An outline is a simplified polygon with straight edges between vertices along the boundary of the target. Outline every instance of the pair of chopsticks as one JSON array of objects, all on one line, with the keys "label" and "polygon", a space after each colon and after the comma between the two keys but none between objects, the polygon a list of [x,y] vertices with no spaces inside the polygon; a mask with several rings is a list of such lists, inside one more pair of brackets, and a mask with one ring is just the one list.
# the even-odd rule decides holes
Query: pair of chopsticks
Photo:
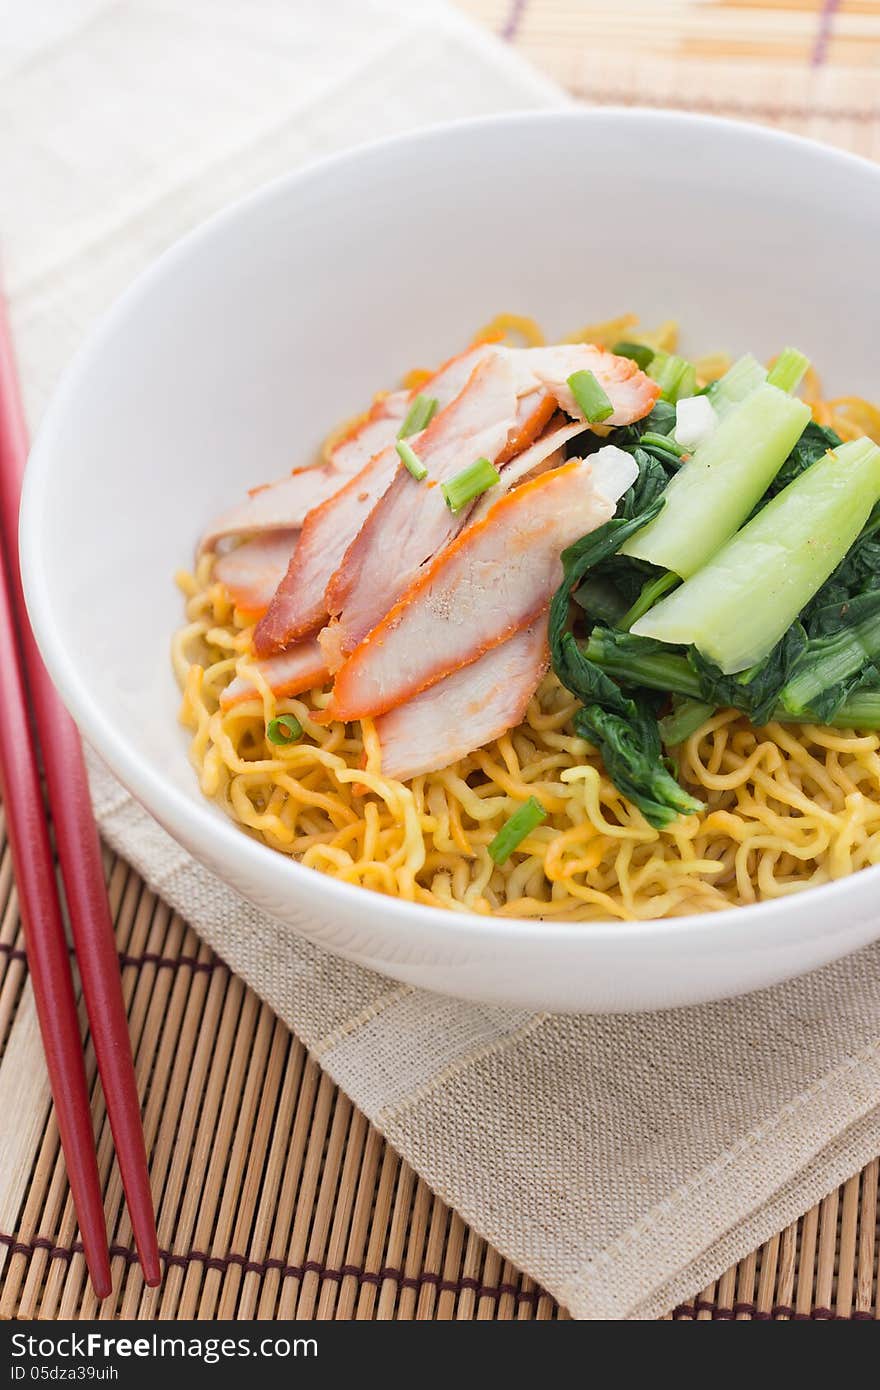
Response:
[{"label": "pair of chopsticks", "polygon": [[41,751],[59,864],[94,1048],[135,1241],[147,1285],[160,1282],[159,1255],[137,1091],[113,929],[79,733],[45,670],[27,615],[19,569],[18,522],[27,437],[6,309],[0,294],[0,713],[0,769],[9,841],[33,989],[61,1142],[91,1281],[97,1298],[107,1297],[111,1289],[108,1244],[73,980],[31,723],[33,719]]}]

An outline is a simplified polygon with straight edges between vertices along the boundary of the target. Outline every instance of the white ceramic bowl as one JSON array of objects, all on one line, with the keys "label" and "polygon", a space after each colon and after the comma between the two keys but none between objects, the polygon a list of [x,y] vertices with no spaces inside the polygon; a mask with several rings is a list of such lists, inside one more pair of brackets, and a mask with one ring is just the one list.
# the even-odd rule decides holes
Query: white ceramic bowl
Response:
[{"label": "white ceramic bowl", "polygon": [[552,924],[458,915],[395,901],[335,882],[249,839],[201,796],[188,761],[168,647],[183,610],[171,574],[189,562],[202,522],[252,486],[307,460],[326,431],[413,364],[434,362],[459,348],[473,329],[503,308],[534,315],[553,333],[632,309],[648,322],[678,316],[695,350],[717,347],[768,353],[791,341],[813,354],[832,391],[879,393],[875,314],[871,298],[880,236],[880,169],[841,152],[754,127],[672,113],[568,110],[455,124],[357,150],[275,182],[198,230],[165,255],[126,293],[70,368],[45,419],[30,461],[22,523],[22,549],[29,607],[47,663],[83,732],[129,789],[181,844],[253,903],[326,948],[418,986],[483,1000],[578,1012],[646,1009],[734,995],[808,970],[880,936],[879,870],[752,909],[646,923]]}]

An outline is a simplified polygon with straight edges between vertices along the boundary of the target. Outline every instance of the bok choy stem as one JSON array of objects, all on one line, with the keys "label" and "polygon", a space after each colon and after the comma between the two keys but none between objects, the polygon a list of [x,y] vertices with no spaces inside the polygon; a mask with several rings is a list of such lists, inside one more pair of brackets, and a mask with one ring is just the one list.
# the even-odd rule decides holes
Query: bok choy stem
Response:
[{"label": "bok choy stem", "polygon": [[[880,448],[868,439],[857,439],[830,451],[781,491],[695,575],[661,601],[633,626],[633,633],[676,645],[693,645],[726,675],[742,671],[761,661],[771,651],[853,545],[880,496]],[[669,494],[685,469],[670,482],[660,522],[670,509]]]},{"label": "bok choy stem", "polygon": [[620,618],[618,626],[624,630],[629,630],[635,622],[651,609],[656,602],[680,581],[677,575],[668,572],[646,582],[635,602],[625,614]]},{"label": "bok choy stem", "polygon": [[714,712],[715,707],[712,703],[686,698],[679,698],[673,702],[673,710],[658,722],[664,746],[673,747],[683,742],[701,727]]},{"label": "bok choy stem", "polygon": [[800,384],[810,365],[808,358],[796,349],[788,347],[783,350],[770,370],[767,377],[768,382],[787,392],[794,392]]},{"label": "bok choy stem", "polygon": [[648,374],[657,382],[661,389],[661,398],[673,404],[683,397],[691,396],[695,393],[697,384],[695,368],[692,363],[679,356],[659,351],[654,356],[647,370]]},{"label": "bok choy stem", "polygon": [[623,546],[622,553],[672,571],[686,579],[704,566],[725,544],[751,512],[796,443],[810,417],[809,406],[764,382],[723,418],[711,434],[672,477],[664,495],[665,507],[659,516]]},{"label": "bok choy stem", "polygon": [[[711,710],[714,706],[702,701],[699,678],[684,655],[666,649],[659,644],[629,642],[625,647],[609,639],[611,634],[597,627],[584,648],[584,656],[606,674],[628,686],[652,689],[678,696]],[[805,708],[795,714],[781,704],[772,711],[772,719],[782,722],[823,722],[833,727],[866,730],[880,729],[880,689],[865,688],[852,692],[829,719],[815,721],[810,710]],[[807,670],[813,644],[809,644],[802,661]]]},{"label": "bok choy stem", "polygon": [[852,693],[838,709],[828,722],[832,727],[843,728],[851,728],[861,731],[880,730],[880,690],[865,689]]},{"label": "bok choy stem", "polygon": [[708,386],[705,392],[720,419],[728,414],[767,379],[767,371],[752,354],[745,354],[734,363],[723,376]]},{"label": "bok choy stem", "polygon": [[880,593],[868,596],[878,601],[870,606],[874,609],[862,619],[828,636],[818,638],[809,645],[779,695],[781,706],[794,718],[803,717],[829,689],[840,687],[880,657]]},{"label": "bok choy stem", "polygon": [[702,695],[699,679],[684,655],[666,648],[661,644],[644,641],[620,643],[607,630],[597,627],[593,631],[584,649],[584,655],[604,672],[626,686],[639,687],[700,699]]}]

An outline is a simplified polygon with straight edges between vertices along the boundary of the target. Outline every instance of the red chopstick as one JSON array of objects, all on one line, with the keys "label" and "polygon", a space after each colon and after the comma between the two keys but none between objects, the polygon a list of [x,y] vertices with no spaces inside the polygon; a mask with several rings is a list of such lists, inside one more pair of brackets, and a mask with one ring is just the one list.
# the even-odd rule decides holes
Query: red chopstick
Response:
[{"label": "red chopstick", "polygon": [[30,726],[14,620],[6,581],[0,584],[0,768],[8,834],[31,977],[58,1126],[90,1275],[97,1297],[106,1297],[111,1287],[107,1240],[80,1034],[67,947],[56,886],[54,866]]},{"label": "red chopstick", "polygon": [[[105,886],[100,844],[93,816],[81,743],[76,727],[51,682],[31,630],[21,585],[18,545],[18,515],[28,440],[5,306],[0,295],[0,519],[10,584],[6,607],[15,610],[42,753],[58,855],[92,1038],[133,1232],[146,1284],[156,1286],[161,1277],[156,1229],[134,1069],[111,916]],[[77,1070],[69,1036],[50,1061],[50,1075],[72,1190],[92,1281],[97,1297],[105,1297],[110,1288],[106,1241],[78,1029],[75,1048],[82,1084],[75,1105],[85,1104],[84,1119],[91,1143],[91,1166],[85,1161],[81,1147],[65,1140],[60,1109],[73,1106],[64,1092],[69,1074]],[[39,916],[29,929],[23,905],[27,948],[37,993],[37,965],[45,991],[57,986],[57,948],[49,961],[44,960],[47,932]],[[100,1215],[103,1258],[93,1223],[92,1173]],[[15,741],[21,747],[29,747],[27,707]],[[5,665],[15,648],[13,624],[10,641],[0,632]],[[68,993],[73,1007],[70,964],[62,932]],[[0,731],[6,733],[10,717],[5,699],[0,711]],[[21,775],[0,751],[4,774]],[[36,807],[48,848],[38,783]],[[17,882],[21,882],[10,823],[10,840]],[[25,855],[34,830],[30,823],[24,841]],[[50,859],[44,887],[54,882]],[[48,1059],[47,1029],[40,1014]]]}]

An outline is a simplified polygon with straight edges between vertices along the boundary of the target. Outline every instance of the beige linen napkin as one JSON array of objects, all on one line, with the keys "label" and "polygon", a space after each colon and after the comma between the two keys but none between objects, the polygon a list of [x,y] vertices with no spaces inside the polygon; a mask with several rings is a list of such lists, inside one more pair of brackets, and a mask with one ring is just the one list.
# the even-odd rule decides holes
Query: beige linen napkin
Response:
[{"label": "beige linen napkin", "polygon": [[[423,1177],[479,1231],[582,1318],[651,1317],[693,1293],[855,1171],[880,1150],[880,946],[796,982],[733,1002],[648,1016],[569,1018],[478,1006],[417,992],[324,954],[246,905],[188,857],[93,759],[93,791],[102,833],[299,1034],[323,1065]],[[195,222],[272,175],[348,143],[435,119],[559,101],[564,98],[499,46],[440,6],[395,0],[305,0],[69,1],[63,6],[21,6],[10,0],[0,23],[0,233],[32,425],[68,357],[96,316],[143,265]]]}]

